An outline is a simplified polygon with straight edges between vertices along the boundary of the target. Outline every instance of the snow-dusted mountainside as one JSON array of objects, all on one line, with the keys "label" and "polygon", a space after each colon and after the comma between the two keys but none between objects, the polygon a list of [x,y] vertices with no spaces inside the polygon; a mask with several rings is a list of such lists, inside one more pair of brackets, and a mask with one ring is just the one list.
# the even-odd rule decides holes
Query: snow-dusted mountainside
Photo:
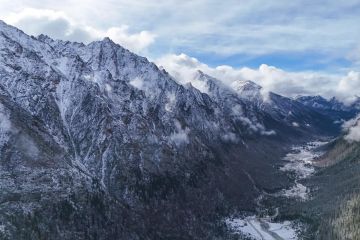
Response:
[{"label": "snow-dusted mountainside", "polygon": [[352,103],[347,105],[342,102],[338,100],[334,97],[328,100],[320,96],[298,96],[296,100],[309,107],[331,118],[335,121],[341,123],[346,120],[353,118],[356,114],[360,112],[360,99]]},{"label": "snow-dusted mountainside", "polygon": [[291,132],[295,134],[314,132],[332,132],[328,129],[333,127],[332,122],[322,114],[313,109],[295,100],[281,96],[272,92],[262,93],[262,87],[253,82],[240,80],[234,82],[229,86],[223,84],[218,80],[199,71],[194,78],[197,83],[202,82],[202,86],[213,101],[217,102],[223,111],[236,119],[241,120],[236,124],[239,126],[244,125],[247,130],[259,133],[262,135],[278,135],[282,136],[286,133]]},{"label": "snow-dusted mountainside", "polygon": [[226,87],[218,80],[199,72],[198,78],[207,86],[209,92],[203,93],[191,85],[181,85],[171,76],[146,59],[130,52],[107,38],[87,45],[51,39],[44,35],[33,37],[0,21],[0,238],[9,239],[208,239],[222,233],[216,220],[235,203],[240,204],[250,204],[256,193],[253,188],[253,180],[247,176],[257,175],[257,187],[271,190],[273,183],[286,184],[285,177],[275,166],[284,148],[295,141],[301,141],[318,134],[331,133],[332,121],[324,115],[296,101],[271,93],[266,101],[261,96],[261,88],[251,82],[240,82],[233,88]]}]

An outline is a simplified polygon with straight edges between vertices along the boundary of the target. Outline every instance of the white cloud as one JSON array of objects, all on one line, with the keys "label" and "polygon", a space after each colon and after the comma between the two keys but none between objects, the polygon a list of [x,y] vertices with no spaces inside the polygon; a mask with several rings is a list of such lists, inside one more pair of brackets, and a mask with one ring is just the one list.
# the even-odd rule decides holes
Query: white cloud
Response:
[{"label": "white cloud", "polygon": [[144,49],[145,49],[153,43],[155,39],[156,35],[147,31],[142,31],[138,33],[132,34],[129,33],[129,27],[130,26],[124,25],[120,27],[113,27],[109,29],[104,33],[103,32],[98,35],[104,35],[109,37],[110,38],[114,41],[124,46],[128,46],[132,51],[139,52]]},{"label": "white cloud", "polygon": [[346,103],[350,103],[354,101],[360,94],[360,72],[350,71],[347,76],[343,77],[340,81],[337,89],[338,97],[341,99]]},{"label": "white cloud", "polygon": [[66,13],[76,23],[83,23],[106,31],[113,26],[119,27],[119,23],[130,26],[140,32],[145,28],[160,35],[161,40],[157,42],[157,48],[165,52],[186,48],[191,52],[196,51],[226,55],[241,54],[248,56],[281,52],[295,52],[314,51],[329,54],[329,58],[344,56],[360,42],[360,31],[358,31],[359,13],[359,0],[340,1],[332,0],[327,0],[325,9],[323,1],[313,1],[309,5],[300,0],[290,1],[266,1],[262,0],[242,1],[240,5],[238,0],[198,0],[194,1],[166,0],[153,1],[149,0],[104,0],[100,1],[90,0],[65,0],[61,1],[51,0],[38,0],[34,1],[16,0],[0,0],[0,16],[6,16],[11,12],[20,12],[25,8],[40,9],[38,8],[53,9]]},{"label": "white cloud", "polygon": [[348,131],[349,131],[350,128],[356,125],[358,121],[360,118],[360,116],[358,116],[354,118],[347,121],[342,124],[342,127],[345,132]]},{"label": "white cloud", "polygon": [[233,117],[237,118],[239,120],[251,131],[266,136],[276,135],[276,132],[273,130],[267,130],[264,128],[266,127],[261,124],[257,122],[253,122],[248,118],[243,115],[243,111],[240,105],[236,105],[232,107],[232,109]]},{"label": "white cloud", "polygon": [[237,143],[239,141],[237,135],[235,133],[229,132],[231,133],[227,133],[222,136],[222,140],[226,142],[230,142]]},{"label": "white cloud", "polygon": [[344,139],[350,142],[359,141],[360,141],[360,124],[357,124],[357,125],[349,129],[349,131],[347,135],[345,135]]},{"label": "white cloud", "polygon": [[360,115],[358,115],[358,116],[343,123],[342,127],[344,132],[345,132],[344,139],[351,143],[351,142],[358,141],[356,142],[360,141]]},{"label": "white cloud", "polygon": [[156,84],[156,82],[147,80],[140,77],[136,77],[129,82],[130,84],[131,85],[136,88],[143,91],[147,97],[148,97],[151,99],[155,99],[158,95],[161,90],[160,90]]},{"label": "white cloud", "polygon": [[[13,133],[17,133],[17,131],[16,129],[11,122],[10,116],[10,112],[9,111],[4,105],[0,103],[0,150],[4,144],[5,143],[9,140],[11,134]],[[1,158],[1,154],[0,152],[0,156]]]},{"label": "white cloud", "polygon": [[14,12],[8,15],[5,19],[6,22],[19,28],[32,35],[46,34],[53,38],[58,39],[82,42],[88,43],[95,40],[100,40],[105,37],[109,37],[115,42],[133,51],[138,53],[144,50],[154,42],[156,35],[147,31],[141,31],[137,33],[130,33],[128,25],[122,25],[118,27],[111,27],[107,29],[96,28],[85,24],[82,24],[76,21],[63,12],[45,9],[26,8],[19,12]]},{"label": "white cloud", "polygon": [[144,90],[144,80],[142,78],[138,77],[135,78],[129,82],[132,86],[140,90]]},{"label": "white cloud", "polygon": [[184,54],[178,55],[166,55],[154,61],[159,65],[163,67],[179,82],[184,85],[190,83],[199,90],[204,93],[209,93],[205,82],[197,79],[198,74],[196,70],[204,70],[204,72],[209,72],[211,69],[205,64],[201,63],[196,59],[188,56]]},{"label": "white cloud", "polygon": [[[158,1],[140,0],[136,1],[118,0],[114,6],[121,14],[112,13],[106,18],[120,18],[132,26],[137,25],[147,28],[154,28],[169,45],[174,48],[187,46],[190,50],[231,55],[235,53],[248,54],[263,54],[281,51],[297,51],[314,50],[324,52],[336,52],[355,44],[359,38],[359,33],[356,28],[359,18],[357,13],[349,10],[354,8],[359,3],[353,0],[339,2],[334,0],[326,1],[326,10],[321,2],[306,4],[301,1],[266,1],[260,0],[242,1],[240,5],[238,0],[199,0],[195,1],[163,0]],[[104,6],[114,1],[105,1],[100,5]],[[144,12],[150,13],[144,17]],[[330,13],[333,17],[329,18]]]},{"label": "white cloud", "polygon": [[295,127],[299,127],[300,126],[299,123],[295,122],[292,122],[292,126]]},{"label": "white cloud", "polygon": [[25,155],[29,157],[36,158],[40,153],[40,151],[37,145],[31,137],[27,135],[22,134],[17,138],[19,148]]},{"label": "white cloud", "polygon": [[244,125],[248,127],[249,130],[255,133],[258,133],[265,136],[269,136],[276,135],[276,132],[273,130],[266,130],[264,126],[261,124],[257,122],[252,122],[249,118],[242,116],[240,116],[239,119]]},{"label": "white cloud", "polygon": [[[281,1],[265,2],[260,0],[246,1],[239,4],[237,0],[200,0],[196,1],[162,0],[157,1],[141,0],[136,1],[120,0],[105,0],[101,1],[89,0],[69,1],[41,0],[33,1],[15,0],[11,1],[0,0],[0,14],[7,22],[16,26],[33,35],[45,33],[52,37],[67,40],[88,42],[108,36],[118,43],[138,53],[147,53],[147,48],[151,45],[155,51],[149,55],[158,56],[170,52],[178,52],[180,48],[185,51],[206,54],[215,54],[214,57],[234,55],[240,55],[253,58],[263,54],[312,53],[323,55],[325,57],[315,57],[314,61],[329,61],[347,58],[356,66],[360,64],[359,51],[360,33],[358,29],[359,15],[358,0],[339,1],[331,0],[326,3],[326,10],[321,3],[305,4],[301,1]],[[185,55],[167,55],[161,62],[170,73],[171,65],[180,67],[178,78],[188,82],[194,72],[188,70],[198,68],[208,74],[227,82],[237,79],[251,80],[263,86],[264,93],[271,91],[288,96],[295,96],[299,94],[320,95],[327,97],[335,95],[345,101],[350,101],[357,93],[356,88],[351,88],[349,93],[347,85],[353,85],[354,78],[314,72],[289,72],[264,64],[257,69],[247,68],[235,68],[227,66],[210,67]],[[201,81],[191,83],[203,92],[208,91]],[[343,84],[338,83],[343,77]],[[164,62],[170,59],[169,64]]]},{"label": "white cloud", "polygon": [[181,146],[180,145],[189,143],[189,140],[188,135],[190,131],[186,126],[185,129],[182,128],[180,123],[177,121],[175,121],[175,125],[176,131],[172,134],[170,136],[170,140],[174,142],[177,146]]},{"label": "white cloud", "polygon": [[155,62],[163,67],[171,74],[182,83],[186,83],[190,82],[201,91],[206,92],[206,88],[199,83],[195,77],[197,69],[220,80],[231,87],[234,82],[241,80],[250,80],[262,86],[262,93],[265,94],[270,91],[289,97],[295,97],[299,95],[321,95],[328,98],[334,96],[345,102],[350,102],[355,99],[355,96],[359,95],[360,87],[360,73],[352,71],[346,76],[326,74],[327,73],[305,72],[288,72],[278,68],[264,64],[260,65],[258,69],[254,69],[246,67],[238,68],[234,68],[230,66],[223,66],[211,67],[195,59],[184,54],[176,55],[172,54],[158,58]]},{"label": "white cloud", "polygon": [[169,112],[172,112],[176,105],[176,97],[175,93],[171,92],[170,94],[169,92],[165,95],[167,95],[167,100],[168,100],[166,104],[165,105],[165,110]]},{"label": "white cloud", "polygon": [[4,106],[0,103],[0,133],[3,132],[7,132],[11,130],[11,123],[9,117],[9,116]]}]

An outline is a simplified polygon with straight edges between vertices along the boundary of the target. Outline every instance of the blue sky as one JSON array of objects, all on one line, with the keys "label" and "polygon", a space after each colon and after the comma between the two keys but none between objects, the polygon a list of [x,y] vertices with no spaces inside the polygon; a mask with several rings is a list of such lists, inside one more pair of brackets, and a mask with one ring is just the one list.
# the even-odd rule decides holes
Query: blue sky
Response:
[{"label": "blue sky", "polygon": [[164,54],[172,53],[176,54],[183,53],[197,57],[209,65],[226,64],[236,67],[243,66],[254,66],[264,63],[289,70],[328,70],[328,66],[342,68],[351,67],[352,63],[348,56],[360,46],[360,1],[347,0],[341,1],[320,0],[316,1],[303,0],[288,1],[280,0],[274,1],[254,0],[250,1],[238,0],[224,0],[220,1],[208,0],[167,0],[153,1],[149,0],[127,1],[123,0],[83,1],[56,1],[48,0],[22,1],[16,0],[8,1],[1,0],[1,15],[6,18],[11,14],[21,13],[25,8],[42,9],[48,9],[61,12],[69,19],[104,31],[109,28],[127,25],[129,29],[129,34],[143,31],[147,31],[156,35],[156,39],[149,47],[149,51],[144,54],[154,58]]},{"label": "blue sky", "polygon": [[275,66],[287,71],[305,71],[303,70],[319,71],[331,73],[336,73],[345,71],[353,65],[352,61],[345,57],[341,57],[335,58],[327,56],[320,52],[309,51],[299,52],[281,52],[265,54],[257,56],[239,54],[235,54],[227,56],[215,55],[204,53],[194,53],[184,50],[183,52],[188,52],[188,55],[195,57],[201,61],[206,63],[213,67],[224,64],[237,67],[246,66],[253,68],[255,68],[263,64]]},{"label": "blue sky", "polygon": [[226,64],[236,69],[247,67],[257,69],[264,64],[292,73],[307,72],[345,76],[351,71],[358,71],[360,60],[360,0],[354,0],[294,0],[290,1],[286,0],[267,1],[263,0],[141,0],[134,1],[126,0],[81,0],[75,1],[35,0],[31,1],[15,0],[0,0],[0,16],[7,22],[20,28],[26,32],[35,35],[44,33],[56,38],[77,41],[88,42],[108,36],[118,43],[155,61],[164,56],[186,54],[213,68]]}]

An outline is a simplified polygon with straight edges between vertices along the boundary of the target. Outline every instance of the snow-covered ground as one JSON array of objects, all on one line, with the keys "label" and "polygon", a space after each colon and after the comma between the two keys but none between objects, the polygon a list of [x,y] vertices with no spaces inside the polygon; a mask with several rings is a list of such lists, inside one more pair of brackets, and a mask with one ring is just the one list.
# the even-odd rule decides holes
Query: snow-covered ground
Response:
[{"label": "snow-covered ground", "polygon": [[274,223],[269,220],[265,218],[260,219],[255,216],[250,216],[242,219],[238,218],[232,219],[227,219],[226,224],[235,232],[240,233],[246,236],[255,240],[275,240],[273,239],[295,240],[297,239],[297,235],[292,223],[290,221],[286,221],[279,223]]},{"label": "snow-covered ground", "polygon": [[299,198],[297,199],[305,200],[309,198],[308,193],[309,191],[306,186],[298,182],[299,180],[304,179],[310,176],[315,172],[315,168],[313,166],[312,161],[323,154],[315,149],[319,147],[327,143],[328,142],[315,141],[317,142],[311,142],[304,146],[297,147],[293,147],[292,151],[285,156],[284,159],[287,163],[280,169],[281,171],[290,172],[295,174],[295,182],[293,186],[289,189],[285,189],[280,192],[280,196],[281,195],[288,197]]},{"label": "snow-covered ground", "polygon": [[[291,188],[282,190],[272,196],[284,196],[304,201],[308,199],[308,191],[307,187],[298,182],[310,176],[316,171],[311,162],[316,158],[323,154],[317,150],[317,148],[327,143],[325,142],[315,141],[317,142],[311,142],[303,146],[293,147],[290,153],[287,154],[284,158],[285,164],[279,170],[295,174],[294,184]],[[271,217],[250,216],[241,218],[230,218],[226,219],[227,226],[235,232],[240,233],[252,239],[257,240],[297,240],[297,230],[299,226],[294,223],[289,221],[279,222],[273,222],[272,219],[276,217],[279,209],[277,208],[277,213]],[[260,200],[263,196],[262,194],[259,198]]]},{"label": "snow-covered ground", "polygon": [[282,190],[280,193],[280,195],[290,198],[297,198],[303,200],[307,200],[308,198],[308,189],[307,187],[300,183],[296,183],[294,186],[289,189]]}]

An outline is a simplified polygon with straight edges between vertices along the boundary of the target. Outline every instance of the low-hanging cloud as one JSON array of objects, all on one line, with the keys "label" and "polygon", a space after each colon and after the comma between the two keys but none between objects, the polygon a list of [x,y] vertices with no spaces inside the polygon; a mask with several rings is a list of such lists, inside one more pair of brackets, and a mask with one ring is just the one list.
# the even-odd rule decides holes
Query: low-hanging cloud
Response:
[{"label": "low-hanging cloud", "polygon": [[169,136],[170,140],[176,144],[178,146],[182,145],[183,144],[187,144],[189,143],[189,139],[188,134],[189,136],[190,129],[186,127],[184,128],[182,128],[180,123],[176,120],[174,123],[175,125],[176,131]]},{"label": "low-hanging cloud", "polygon": [[358,115],[358,116],[350,120],[343,123],[343,130],[346,134],[344,135],[344,139],[351,143],[352,142],[359,142],[360,140],[360,115]]},{"label": "low-hanging cloud", "polygon": [[351,71],[345,76],[313,72],[288,72],[278,68],[264,64],[261,65],[256,69],[245,67],[239,68],[235,68],[225,65],[215,67],[211,67],[201,62],[195,58],[183,54],[177,55],[171,54],[162,57],[156,60],[157,64],[162,66],[180,82],[185,83],[191,82],[193,86],[204,92],[204,87],[200,85],[195,77],[198,69],[205,73],[217,78],[226,84],[231,87],[234,82],[241,80],[250,80],[260,85],[263,93],[274,92],[289,97],[295,97],[301,95],[321,95],[328,98],[335,96],[340,100],[346,103],[349,103],[356,99],[360,88],[360,72]]},{"label": "low-hanging cloud", "polygon": [[143,51],[155,41],[156,35],[148,31],[143,31],[136,33],[130,33],[129,26],[125,25],[117,26],[106,29],[102,29],[79,23],[74,20],[65,14],[64,12],[47,9],[41,9],[27,8],[22,11],[10,14],[5,20],[8,23],[20,28],[29,34],[33,35],[46,34],[53,38],[57,39],[75,41],[87,43],[107,37],[111,38],[115,42],[122,45],[130,50],[138,53]]},{"label": "low-hanging cloud", "polygon": [[350,128],[348,133],[344,138],[349,141],[351,142],[356,141],[360,141],[360,124],[358,124],[356,125],[351,128]]},{"label": "low-hanging cloud", "polygon": [[7,132],[11,130],[11,123],[7,112],[6,111],[5,107],[0,103],[0,132]]}]

